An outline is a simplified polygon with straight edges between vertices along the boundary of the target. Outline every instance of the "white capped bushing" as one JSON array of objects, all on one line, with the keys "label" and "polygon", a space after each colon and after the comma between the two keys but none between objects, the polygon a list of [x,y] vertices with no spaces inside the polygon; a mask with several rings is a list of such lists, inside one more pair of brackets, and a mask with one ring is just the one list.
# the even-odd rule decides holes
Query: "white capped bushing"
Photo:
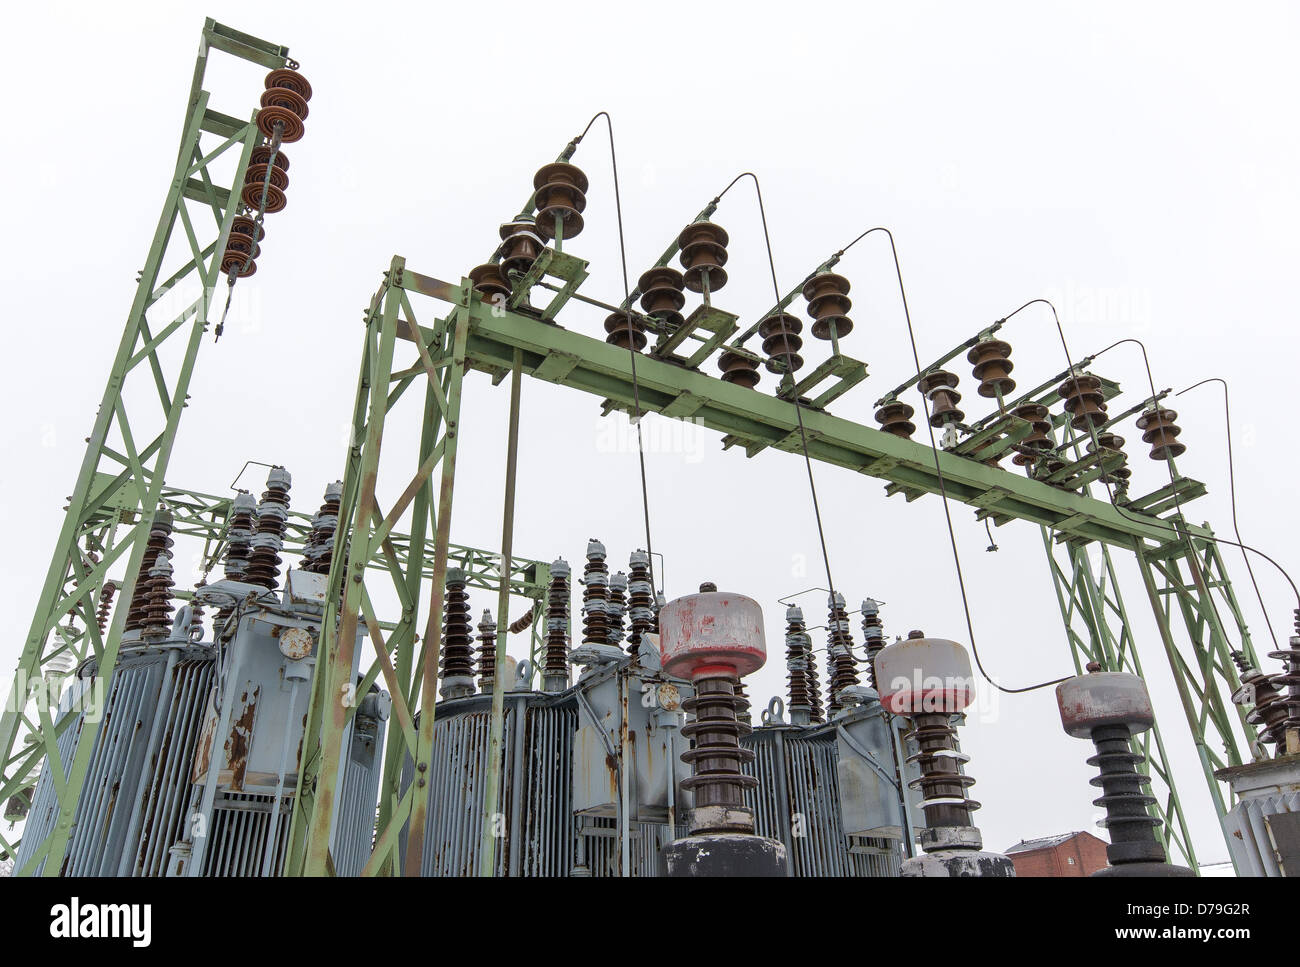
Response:
[{"label": "white capped bushing", "polygon": [[886,646],[875,656],[876,685],[882,703],[891,713],[908,715],[920,713],[954,713],[962,711],[972,703],[975,693],[972,667],[966,651],[958,642],[940,638],[910,637]]},{"label": "white capped bushing", "polygon": [[714,677],[742,678],[758,670],[765,663],[766,649],[762,608],[754,599],[739,594],[719,591],[686,595],[664,604],[659,613],[660,647],[664,671],[673,676],[691,679]]}]

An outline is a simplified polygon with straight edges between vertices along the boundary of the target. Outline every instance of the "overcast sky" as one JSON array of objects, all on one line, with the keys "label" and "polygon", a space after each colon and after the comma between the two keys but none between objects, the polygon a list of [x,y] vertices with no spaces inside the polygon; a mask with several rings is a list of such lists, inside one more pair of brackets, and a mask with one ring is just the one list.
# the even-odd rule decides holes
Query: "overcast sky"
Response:
[{"label": "overcast sky", "polygon": [[[415,270],[452,281],[492,253],[497,229],[529,195],[532,176],[600,109],[613,114],[631,275],[635,278],[709,199],[744,169],[762,179],[778,276],[786,288],[868,226],[893,229],[925,362],[1033,297],[1054,299],[1079,357],[1134,334],[1147,342],[1158,387],[1181,388],[1212,375],[1231,383],[1242,535],[1290,566],[1296,521],[1291,434],[1300,152],[1295,116],[1297,13],[1286,5],[1143,4],[803,4],[767,11],[757,4],[555,5],[235,4],[211,1],[140,5],[29,4],[9,13],[11,43],[0,66],[9,119],[2,165],[10,228],[0,246],[0,305],[8,322],[0,518],[6,537],[0,596],[11,630],[0,656],[11,667],[20,649],[171,172],[203,16],[290,47],[315,90],[304,140],[290,147],[289,208],[271,217],[257,276],[241,283],[239,317],[219,344],[204,344],[168,482],[223,494],[246,459],[285,464],[294,475],[293,507],[314,512],[326,483],[341,475],[362,333],[361,312],[395,252]],[[772,451],[748,460],[706,431],[647,454],[654,550],[664,553],[670,598],[711,579],[766,606],[770,664],[749,682],[756,707],[784,688],[781,596],[825,583],[802,460]],[[637,464],[589,396],[526,381],[515,550],[526,557],[580,562],[588,536],[606,542],[614,569],[644,543]],[[852,604],[877,596],[890,636],[915,628],[969,644],[939,498],[886,498],[881,481],[815,464],[835,583]],[[1001,850],[1023,838],[1093,827],[1088,744],[1064,736],[1051,689],[1002,698],[974,714],[963,734],[987,844]],[[1015,522],[996,531],[997,553],[968,507],[953,511],[984,666],[1010,686],[1072,671],[1038,528]],[[856,327],[842,349],[869,364],[870,380],[831,407],[834,414],[870,424],[873,400],[914,371],[887,248],[879,237],[856,247],[838,269],[852,281]],[[508,392],[472,375],[465,404],[452,539],[487,548],[499,543]],[[1122,590],[1203,863],[1227,858],[1135,565],[1119,552]],[[607,142],[596,128],[573,158],[591,177],[585,232],[565,248],[592,262],[584,294],[616,303],[622,294]],[[1211,486],[1189,513],[1230,536],[1222,400],[1210,386],[1177,401],[1188,450],[1179,468]],[[773,300],[752,188],[733,189],[714,218],[731,232],[730,282],[715,301],[750,324]],[[1066,368],[1048,314],[1027,310],[1004,328],[1023,387]],[[208,74],[214,108],[242,117],[254,109],[263,71],[228,58]],[[415,466],[418,412],[392,417],[380,500],[390,504]],[[1131,344],[1109,352],[1096,369],[1126,388],[1120,407],[1145,395],[1140,358]],[[1256,565],[1272,622],[1284,634],[1294,602],[1276,572]],[[1165,472],[1126,425],[1136,494],[1160,487]],[[1269,641],[1237,551],[1224,552],[1260,651]],[[985,413],[964,359],[957,360],[968,416]],[[575,309],[566,326],[601,336],[600,315]],[[823,593],[803,601],[811,624],[825,621]],[[805,352],[811,368],[827,353],[820,343]]]}]

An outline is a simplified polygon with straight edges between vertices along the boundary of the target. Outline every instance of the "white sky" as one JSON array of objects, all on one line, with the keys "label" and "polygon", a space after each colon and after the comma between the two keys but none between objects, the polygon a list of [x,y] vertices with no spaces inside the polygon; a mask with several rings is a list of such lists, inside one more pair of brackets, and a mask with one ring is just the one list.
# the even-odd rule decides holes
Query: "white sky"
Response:
[{"label": "white sky", "polygon": [[[9,121],[0,169],[10,190],[0,275],[0,306],[9,323],[0,514],[7,550],[0,564],[0,604],[12,619],[0,657],[11,668],[26,629],[169,177],[203,16],[289,46],[315,88],[305,140],[293,146],[288,210],[271,217],[257,276],[240,284],[241,320],[201,357],[168,480],[220,494],[247,458],[285,464],[294,474],[294,508],[313,512],[326,482],[339,476],[359,357],[362,310],[394,252],[419,272],[453,280],[491,253],[498,227],[528,196],[532,176],[601,108],[615,118],[631,276],[649,266],[684,223],[742,169],[762,178],[779,277],[785,288],[869,225],[893,228],[925,362],[1032,297],[1054,298],[1079,357],[1130,334],[1147,341],[1158,386],[1179,389],[1213,374],[1231,382],[1242,534],[1288,564],[1296,521],[1285,438],[1296,336],[1290,279],[1297,261],[1296,11],[1280,3],[1224,9],[1207,5],[807,4],[766,12],[757,5],[542,5],[244,4],[211,2],[140,5],[28,5],[8,15],[13,44],[0,64]],[[766,604],[771,663],[749,683],[756,707],[784,687],[779,596],[824,582],[802,461],[773,451],[749,461],[705,432],[697,447],[648,454],[654,548],[666,555],[670,597],[709,579]],[[579,562],[589,535],[605,541],[616,568],[643,539],[635,453],[609,451],[596,399],[526,381],[516,551],[523,556]],[[888,603],[882,617],[891,636],[915,628],[968,643],[939,498],[886,499],[881,482],[820,464],[815,467],[836,583],[854,607],[868,593]],[[998,850],[1029,837],[1092,827],[1089,746],[1062,733],[1051,690],[1002,698],[964,729],[986,842]],[[968,507],[953,507],[984,664],[1009,686],[1036,682],[1071,670],[1037,527],[1015,523],[996,531],[997,555]],[[913,371],[887,249],[879,239],[859,245],[838,269],[852,280],[856,327],[843,349],[868,363],[872,376],[831,411],[870,424],[873,400]],[[499,542],[507,392],[473,375],[464,416],[453,540],[487,548]],[[1203,863],[1227,858],[1135,566],[1119,554],[1123,590]],[[622,294],[606,144],[596,128],[574,159],[591,176],[586,232],[566,248],[593,263],[583,293],[617,303]],[[1230,536],[1222,409],[1213,387],[1178,401],[1188,451],[1179,468],[1212,487],[1191,513]],[[773,301],[751,190],[739,185],[715,215],[731,234],[730,282],[715,301],[749,323]],[[1026,312],[1004,328],[1023,387],[1065,369],[1047,314]],[[215,108],[243,117],[254,107],[262,70],[233,62],[209,73]],[[1140,357],[1126,345],[1097,368],[1130,390],[1114,409],[1143,395]],[[415,415],[392,419],[384,452],[409,473],[418,439]],[[1237,551],[1224,552],[1261,652],[1268,639]],[[1275,627],[1284,630],[1294,605],[1278,575],[1256,566]],[[1137,494],[1158,488],[1164,474],[1127,426]],[[966,362],[957,360],[969,416],[983,413]],[[565,322],[596,335],[601,317],[578,309]],[[392,472],[380,492],[388,504],[407,482]],[[811,623],[822,623],[824,595],[804,602]]]}]

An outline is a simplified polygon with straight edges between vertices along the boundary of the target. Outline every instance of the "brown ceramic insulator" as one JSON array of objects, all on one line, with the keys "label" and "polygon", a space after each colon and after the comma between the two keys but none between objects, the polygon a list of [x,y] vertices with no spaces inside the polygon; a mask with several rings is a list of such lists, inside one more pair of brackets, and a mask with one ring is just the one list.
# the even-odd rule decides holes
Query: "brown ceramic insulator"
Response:
[{"label": "brown ceramic insulator", "polygon": [[1176,425],[1177,412],[1162,407],[1142,413],[1137,422],[1137,428],[1143,432],[1142,441],[1151,445],[1150,458],[1154,460],[1168,460],[1185,452],[1186,446],[1176,439],[1181,434],[1181,428]]},{"label": "brown ceramic insulator", "polygon": [[958,383],[958,377],[953,373],[941,370],[934,370],[924,375],[918,382],[918,387],[931,401],[930,425],[935,428],[943,428],[947,423],[960,422],[964,417],[964,413],[956,407],[962,396],[955,388]]},{"label": "brown ceramic insulator", "polygon": [[289,182],[288,176],[280,167],[263,163],[249,165],[244,180],[246,185],[256,185],[260,187],[265,181],[269,169],[271,185],[282,190],[287,189]]},{"label": "brown ceramic insulator", "polygon": [[289,68],[279,68],[268,73],[264,81],[264,87],[268,90],[278,88],[290,90],[298,95],[305,102],[310,101],[312,94],[312,89],[310,84],[304,76],[296,70]]},{"label": "brown ceramic insulator", "polygon": [[843,597],[837,592],[831,601],[828,616],[828,651],[831,673],[829,711],[832,715],[842,707],[840,696],[843,689],[860,684],[852,651],[853,640]]},{"label": "brown ceramic insulator", "polygon": [[141,631],[142,635],[148,637],[165,637],[170,634],[174,609],[171,596],[174,585],[170,560],[171,553],[165,550],[154,559],[154,564],[149,573],[150,586],[145,598]]},{"label": "brown ceramic insulator", "polygon": [[670,267],[665,266],[652,268],[641,275],[637,285],[642,294],[640,300],[643,311],[673,330],[681,326],[684,321],[680,311],[685,303],[684,289],[685,283],[682,273]]},{"label": "brown ceramic insulator", "polygon": [[[682,709],[694,718],[681,727],[681,735],[694,740],[692,748],[681,755],[681,759],[692,766],[694,775],[682,782],[682,787],[693,792],[695,806],[702,816],[715,812],[712,807],[745,808],[745,791],[757,787],[758,780],[743,773],[743,765],[754,760],[755,752],[740,745],[740,738],[753,730],[737,714],[745,700],[737,695],[738,679],[733,677],[715,677],[695,680],[695,696],[682,701]],[[692,827],[693,834],[710,831]]]},{"label": "brown ceramic insulator", "polygon": [[606,645],[609,637],[608,615],[606,610],[608,597],[608,568],[603,545],[593,539],[589,544],[583,578],[584,587],[583,606],[584,644]]},{"label": "brown ceramic insulator", "polygon": [[473,268],[468,274],[475,290],[490,300],[498,296],[508,297],[512,290],[511,284],[506,278],[500,265],[491,263],[486,263]]},{"label": "brown ceramic insulator", "polygon": [[[1051,448],[1051,441],[1048,435],[1052,428],[1047,407],[1039,404],[1024,404],[1012,410],[1012,415],[1030,423],[1032,427],[1032,433],[1021,441],[1020,446],[1037,450],[1045,450]],[[1039,458],[1035,455],[1019,452],[1013,456],[1013,463],[1019,466],[1028,466],[1036,463]]]},{"label": "brown ceramic insulator", "polygon": [[[274,112],[272,124],[276,121],[282,121],[285,127],[280,139],[285,143],[291,143],[300,139],[305,131],[303,124],[309,113],[307,102],[295,92],[287,88],[271,88],[264,91],[260,98],[261,112]],[[259,129],[270,139],[274,133],[261,126],[261,113],[259,113]]]},{"label": "brown ceramic insulator", "polygon": [[1090,374],[1081,374],[1065,380],[1057,389],[1057,393],[1062,399],[1064,408],[1071,417],[1071,426],[1077,430],[1084,430],[1103,424],[1107,419],[1105,398],[1101,388],[1101,380]]},{"label": "brown ceramic insulator", "polygon": [[812,335],[816,338],[826,340],[845,337],[852,331],[853,323],[847,315],[853,304],[848,297],[851,283],[844,277],[828,271],[816,275],[803,286],[803,294],[808,303],[807,310],[814,321],[811,328]]},{"label": "brown ceramic insulator", "polygon": [[647,344],[648,338],[645,334],[645,325],[641,320],[630,314],[617,312],[608,316],[604,323],[604,328],[607,333],[606,342],[624,349],[633,348],[640,352]]},{"label": "brown ceramic insulator", "polygon": [[790,606],[787,610],[787,622],[785,639],[786,649],[788,692],[788,704],[791,709],[802,707],[811,711],[813,704],[809,671],[809,642],[801,609]]},{"label": "brown ceramic insulator", "polygon": [[499,234],[502,241],[500,252],[501,256],[499,264],[508,277],[510,272],[527,273],[545,247],[545,241],[538,232],[534,221],[521,219],[500,225]]},{"label": "brown ceramic insulator", "polygon": [[810,722],[815,723],[823,723],[825,719],[825,709],[823,705],[816,655],[811,642],[811,638],[806,638],[805,643],[809,698],[810,696]]},{"label": "brown ceramic insulator", "polygon": [[683,229],[678,240],[680,251],[679,260],[684,269],[683,278],[685,287],[695,292],[702,292],[704,287],[704,273],[708,272],[708,289],[712,293],[726,285],[727,275],[723,268],[728,258],[726,247],[729,240],[727,232],[718,225],[708,222],[695,222]]},{"label": "brown ceramic insulator", "polygon": [[916,430],[916,425],[910,420],[914,413],[913,407],[900,401],[892,401],[878,409],[874,415],[875,420],[881,424],[881,430],[908,440]]},{"label": "brown ceramic insulator", "polygon": [[547,598],[545,652],[543,671],[544,678],[566,678],[568,674],[567,658],[569,642],[568,627],[570,600],[569,568],[566,563],[563,567],[556,566],[563,561],[552,565]]},{"label": "brown ceramic insulator", "polygon": [[871,687],[880,690],[875,671],[875,660],[877,655],[885,646],[883,623],[879,615],[879,609],[875,602],[870,600],[864,602],[861,625],[864,635],[867,677]]},{"label": "brown ceramic insulator", "polygon": [[975,782],[974,778],[962,773],[961,769],[966,757],[957,751],[956,732],[947,713],[927,712],[909,716],[913,726],[908,734],[916,743],[918,752],[908,757],[907,762],[917,764],[921,775],[909,783],[909,788],[920,790],[927,828],[948,826],[967,827],[973,824],[971,813],[981,805],[968,798],[966,792]]},{"label": "brown ceramic insulator", "polygon": [[306,131],[300,117],[290,109],[279,105],[272,105],[261,108],[257,116],[258,129],[266,138],[274,138],[277,126],[280,128],[280,138],[283,143],[291,143],[300,140]]},{"label": "brown ceramic insulator", "polygon": [[1283,661],[1283,672],[1270,677],[1270,684],[1280,692],[1271,709],[1280,706],[1285,709],[1285,717],[1276,729],[1278,748],[1278,752],[1286,752],[1286,731],[1300,729],[1300,637],[1291,637],[1287,648],[1269,652],[1268,657]]},{"label": "brown ceramic insulator", "polygon": [[1015,366],[1009,358],[1012,348],[1009,343],[994,339],[980,341],[968,354],[967,359],[972,364],[974,379],[981,381],[977,391],[980,396],[987,398],[1006,398],[1015,389],[1016,383],[1009,375]]},{"label": "brown ceramic insulator", "polygon": [[[268,214],[273,214],[284,210],[287,205],[287,197],[284,192],[273,183],[265,187],[261,181],[255,183],[250,181],[243,186],[240,197],[243,204],[252,211],[263,211]],[[265,194],[265,209],[261,208],[264,192]]]},{"label": "brown ceramic insulator", "polygon": [[785,313],[778,313],[762,320],[757,331],[761,339],[763,352],[768,356],[765,364],[768,371],[777,374],[797,371],[805,364],[798,352],[802,345],[802,340],[799,335],[802,329],[802,322],[795,316]]},{"label": "brown ceramic insulator", "polygon": [[722,372],[720,379],[724,381],[749,388],[754,388],[760,380],[760,375],[757,371],[758,361],[749,357],[733,352],[725,351],[718,357],[718,365]]},{"label": "brown ceramic insulator", "polygon": [[635,659],[638,655],[644,634],[657,633],[657,616],[650,577],[649,558],[644,552],[639,551],[630,555],[627,585],[628,591],[627,609],[630,621],[627,650]]},{"label": "brown ceramic insulator", "polygon": [[98,603],[96,614],[96,622],[101,638],[106,632],[109,620],[113,598],[117,590],[117,585],[110,581],[103,585]]},{"label": "brown ceramic insulator", "polygon": [[544,166],[538,170],[534,178],[536,217],[536,232],[547,240],[555,238],[556,219],[563,223],[563,235],[566,240],[575,237],[582,231],[583,223],[581,212],[585,210],[588,180],[584,173],[574,165],[562,162],[556,162]]},{"label": "brown ceramic insulator", "polygon": [[627,595],[628,577],[622,572],[618,572],[611,576],[607,591],[607,627],[609,636],[607,643],[615,647],[621,647],[624,640],[624,618],[627,608]]},{"label": "brown ceramic insulator", "polygon": [[479,632],[477,639],[479,643],[478,654],[479,690],[483,693],[490,693],[494,687],[496,663],[497,626],[489,610],[483,610],[481,622],[477,626]]},{"label": "brown ceramic insulator", "polygon": [[125,631],[140,630],[144,625],[154,580],[149,573],[157,563],[159,555],[171,556],[173,523],[172,515],[167,510],[159,510],[153,519],[131,599],[124,627]]},{"label": "brown ceramic insulator", "polygon": [[249,163],[250,167],[260,165],[271,164],[281,172],[285,173],[289,170],[290,162],[285,152],[281,149],[277,149],[273,154],[270,144],[261,144],[254,147],[250,155]]},{"label": "brown ceramic insulator", "polygon": [[301,569],[307,572],[328,575],[332,561],[342,494],[330,489],[326,494],[312,524],[304,551]]},{"label": "brown ceramic insulator", "polygon": [[195,593],[191,599],[190,623],[189,628],[190,634],[197,638],[202,638],[202,624],[205,614],[205,610],[198,595],[207,585],[206,580],[202,578],[195,586]]},{"label": "brown ceramic insulator", "polygon": [[223,254],[221,264],[222,273],[227,276],[233,271],[239,279],[254,275],[257,269],[256,262],[249,258],[248,253],[235,248],[228,247]]},{"label": "brown ceramic insulator", "polygon": [[226,251],[241,253],[255,260],[260,254],[260,246],[254,241],[253,236],[232,231],[228,239]]},{"label": "brown ceramic insulator", "polygon": [[[1095,441],[1089,440],[1087,446],[1088,452],[1096,452],[1098,447],[1123,453],[1124,438],[1112,432],[1103,432],[1098,434]],[[1126,462],[1115,469],[1109,472],[1109,476],[1120,481],[1127,481],[1133,473]]]},{"label": "brown ceramic insulator", "polygon": [[1261,741],[1275,745],[1284,742],[1287,716],[1287,708],[1280,686],[1274,682],[1275,676],[1271,676],[1252,666],[1243,653],[1234,651],[1232,657],[1240,672],[1241,690],[1233,695],[1233,701],[1241,704],[1253,706],[1247,714],[1247,722],[1259,729]]},{"label": "brown ceramic insulator", "polygon": [[508,626],[508,634],[518,634],[531,626],[536,616],[536,605],[527,611],[524,615],[517,619]]},{"label": "brown ceramic insulator", "polygon": [[231,235],[242,235],[259,242],[264,241],[266,237],[266,230],[264,225],[258,223],[251,217],[244,215],[238,215],[232,220]]},{"label": "brown ceramic insulator", "polygon": [[282,481],[272,476],[268,481],[259,503],[255,537],[272,537],[278,539],[273,543],[254,543],[249,553],[244,579],[247,583],[259,585],[274,591],[279,585],[279,571],[282,561],[279,556],[280,542],[283,538],[286,522],[285,513],[289,505],[289,487]]},{"label": "brown ceramic insulator", "polygon": [[456,568],[447,572],[443,609],[442,644],[440,655],[441,678],[472,678],[474,674],[474,663],[472,647],[473,637],[465,574]]}]

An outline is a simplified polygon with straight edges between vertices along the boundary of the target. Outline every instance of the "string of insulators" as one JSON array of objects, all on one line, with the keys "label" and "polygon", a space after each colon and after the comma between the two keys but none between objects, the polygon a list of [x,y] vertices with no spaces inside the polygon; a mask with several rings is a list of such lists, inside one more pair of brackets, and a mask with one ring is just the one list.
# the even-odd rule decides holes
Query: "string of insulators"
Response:
[{"label": "string of insulators", "polygon": [[705,291],[714,292],[724,287],[727,281],[727,274],[723,268],[728,259],[727,246],[729,241],[728,232],[712,222],[702,221],[692,223],[682,230],[677,239],[680,251],[679,260],[684,269],[683,276],[685,287],[696,293]]},{"label": "string of insulators", "polygon": [[956,374],[942,370],[934,370],[921,377],[917,385],[921,392],[927,396],[931,404],[930,425],[935,428],[942,428],[948,424],[962,422],[965,413],[956,407],[962,396],[955,389],[959,381]]},{"label": "string of insulators", "polygon": [[852,301],[847,297],[851,287],[848,278],[830,272],[823,272],[814,276],[805,283],[802,292],[808,303],[807,310],[813,321],[811,332],[814,337],[823,340],[839,339],[848,335],[853,329],[853,322],[847,315],[852,306]]},{"label": "string of insulators", "polygon": [[274,590],[278,587],[281,559],[279,555],[283,545],[283,538],[289,507],[290,474],[281,467],[271,469],[258,507],[256,530],[251,541],[251,547],[244,578],[246,582]]},{"label": "string of insulators", "polygon": [[657,631],[657,612],[649,568],[650,558],[646,550],[638,549],[629,556],[628,593],[628,616],[630,627],[627,650],[635,659],[638,655],[643,635]]},{"label": "string of insulators", "polygon": [[751,356],[730,350],[720,353],[717,363],[722,373],[720,378],[724,381],[748,388],[754,388],[760,380],[760,376],[758,372],[759,360]]},{"label": "string of insulators", "polygon": [[649,269],[639,277],[638,286],[642,294],[640,300],[643,311],[662,325],[666,330],[675,331],[685,322],[680,311],[685,303],[684,287],[685,283],[682,273],[668,265]]},{"label": "string of insulators", "polygon": [[1143,432],[1142,440],[1151,446],[1149,457],[1154,460],[1169,460],[1186,452],[1186,445],[1176,440],[1182,429],[1176,425],[1177,411],[1157,406],[1144,412],[1137,421],[1137,428]]},{"label": "string of insulators", "polygon": [[608,568],[605,562],[606,556],[605,546],[598,540],[590,539],[587,546],[586,561],[582,582],[584,586],[583,604],[584,644],[593,645],[604,645],[608,643],[609,634],[608,623]]},{"label": "string of insulators", "polygon": [[479,293],[489,301],[496,304],[510,295],[512,291],[512,286],[499,263],[485,263],[470,270],[468,276],[475,291]]},{"label": "string of insulators", "polygon": [[260,241],[264,239],[266,234],[265,227],[246,215],[239,215],[234,218],[221,264],[222,273],[228,275],[233,272],[239,277],[249,277],[257,271],[256,259],[260,254]]},{"label": "string of insulators", "polygon": [[520,216],[514,220],[501,225],[499,229],[499,234],[502,241],[499,250],[500,257],[499,264],[508,278],[511,273],[526,274],[546,246],[545,241],[539,233],[534,219],[530,216]]},{"label": "string of insulators", "polygon": [[[255,146],[251,154],[240,197],[244,206],[255,212],[260,209],[267,214],[273,214],[283,210],[287,204],[287,197],[289,160],[283,151],[278,148],[273,152],[269,144]],[[261,208],[264,190],[266,200],[265,207]]]},{"label": "string of insulators", "polygon": [[1042,404],[1032,403],[1019,406],[1012,410],[1012,415],[1031,424],[1032,432],[1020,442],[1019,447],[1023,449],[1013,456],[1013,463],[1019,466],[1032,466],[1040,460],[1041,453],[1023,452],[1024,448],[1031,451],[1046,451],[1053,445],[1049,435],[1052,428],[1048,408]]},{"label": "string of insulators", "polygon": [[567,681],[568,671],[567,659],[569,642],[570,566],[562,559],[558,559],[550,565],[550,580],[547,596],[545,652],[542,678]]},{"label": "string of insulators", "polygon": [[298,71],[288,68],[281,68],[269,72],[264,81],[265,90],[261,98],[261,108],[257,119],[259,130],[269,139],[274,137],[276,126],[281,126],[280,140],[286,143],[293,143],[301,139],[305,132],[304,122],[309,113],[307,105],[312,95],[311,85]]},{"label": "string of insulators", "polygon": [[827,625],[829,658],[831,671],[829,711],[832,715],[842,707],[840,696],[844,689],[859,684],[854,657],[852,651],[853,642],[844,597],[838,591],[828,597],[829,612]]},{"label": "string of insulators", "polygon": [[96,613],[96,624],[101,637],[106,633],[110,615],[113,597],[118,589],[114,582],[108,581],[102,586]]},{"label": "string of insulators", "polygon": [[467,576],[464,570],[453,568],[446,572],[440,659],[441,684],[440,695],[445,700],[473,694],[474,663],[472,650],[473,636],[467,590]]},{"label": "string of insulators", "polygon": [[915,412],[913,407],[903,402],[894,400],[877,409],[874,415],[875,420],[881,425],[881,430],[904,439],[909,439],[916,430],[916,425],[910,421]]},{"label": "string of insulators", "polygon": [[589,186],[587,177],[577,166],[564,162],[554,162],[539,169],[534,178],[536,217],[536,231],[544,239],[554,239],[556,235],[556,224],[561,222],[564,239],[576,237],[584,228],[581,213],[586,207],[586,192]]},{"label": "string of insulators", "polygon": [[478,664],[480,693],[490,693],[494,686],[496,663],[496,654],[497,626],[490,610],[485,609],[478,627],[479,659]]},{"label": "string of insulators", "polygon": [[1100,379],[1090,374],[1081,374],[1065,380],[1057,389],[1057,395],[1061,397],[1064,408],[1071,417],[1071,426],[1077,430],[1087,430],[1105,423],[1107,419],[1107,409]]},{"label": "string of insulators", "polygon": [[1118,467],[1106,473],[1106,478],[1113,479],[1120,490],[1126,489],[1133,470],[1127,465],[1127,457],[1123,450],[1124,438],[1112,432],[1103,432],[1096,435],[1096,440],[1089,440],[1087,448],[1090,453],[1096,453],[1099,448],[1120,453],[1125,456],[1125,461]]},{"label": "string of insulators", "polygon": [[798,606],[787,606],[786,616],[787,624],[785,637],[788,690],[788,701],[791,712],[802,709],[807,711],[811,720],[812,699],[809,690],[807,634],[802,611]]},{"label": "string of insulators", "polygon": [[312,520],[311,527],[303,553],[302,570],[318,574],[328,574],[331,566],[342,493],[342,481],[337,481],[327,485],[322,504],[316,515]]},{"label": "string of insulators", "polygon": [[160,557],[170,558],[174,543],[172,536],[174,522],[171,513],[161,508],[154,515],[139,568],[124,627],[126,631],[142,630],[145,626],[152,600],[151,594],[155,579],[152,573]]},{"label": "string of insulators", "polygon": [[864,636],[867,672],[870,685],[878,691],[880,687],[875,671],[875,657],[885,646],[883,624],[879,614],[880,606],[876,600],[867,597],[861,604],[862,621],[861,626]]},{"label": "string of insulators", "polygon": [[517,634],[530,627],[535,617],[537,605],[534,605],[522,616],[511,623],[508,627],[508,634]]},{"label": "string of insulators", "polygon": [[1003,400],[1015,390],[1016,382],[1009,375],[1015,366],[1010,359],[1012,348],[1008,342],[995,339],[987,339],[979,342],[968,352],[967,359],[972,365],[974,378],[980,381],[977,392],[983,397]]},{"label": "string of insulators", "polygon": [[760,323],[758,333],[762,341],[763,352],[768,356],[765,365],[769,372],[779,374],[798,371],[804,364],[804,360],[797,354],[802,345],[802,340],[799,335],[802,329],[802,322],[794,316],[787,313],[778,313],[767,317]]},{"label": "string of insulators", "polygon": [[624,637],[624,629],[623,625],[626,606],[626,595],[628,587],[628,575],[620,570],[609,578],[608,591],[607,621],[609,635],[608,644],[617,647],[621,647]]},{"label": "string of insulators", "polygon": [[631,313],[616,312],[609,315],[604,322],[604,328],[607,334],[605,342],[623,349],[634,349],[639,352],[647,345],[648,339],[644,322]]}]

